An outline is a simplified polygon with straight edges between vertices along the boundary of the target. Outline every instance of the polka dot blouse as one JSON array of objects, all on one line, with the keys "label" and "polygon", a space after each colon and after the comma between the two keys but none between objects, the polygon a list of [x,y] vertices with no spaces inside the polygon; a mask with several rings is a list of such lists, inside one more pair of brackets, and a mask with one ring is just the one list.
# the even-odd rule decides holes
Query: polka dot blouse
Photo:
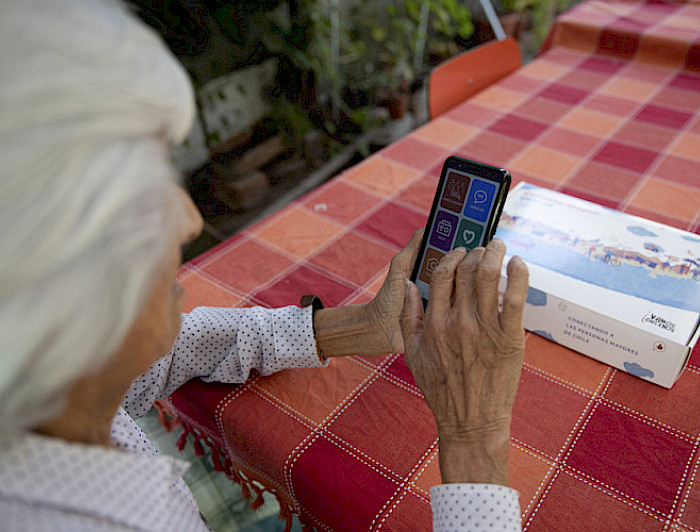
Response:
[{"label": "polka dot blouse", "polygon": [[433,516],[433,527],[434,531],[456,532],[460,531],[479,532],[493,532],[497,531],[512,532],[521,530],[519,495],[517,491],[504,486],[485,484],[444,484],[430,488]]},{"label": "polka dot blouse", "polygon": [[[0,531],[123,531],[204,532],[208,530],[182,477],[187,468],[186,462],[158,454],[133,419],[146,413],[155,399],[165,397],[191,378],[200,377],[207,381],[243,383],[254,369],[265,376],[283,369],[321,366],[314,341],[310,308],[287,307],[273,310],[200,308],[183,317],[181,331],[171,351],[142,376],[134,381],[112,423],[113,449],[77,444],[29,433],[3,438],[0,457]],[[452,484],[431,488],[435,530],[519,530],[517,492],[499,486]]]},{"label": "polka dot blouse", "polygon": [[290,306],[276,309],[267,309],[258,307],[238,309],[201,307],[183,316],[181,331],[170,353],[158,361],[147,373],[135,380],[126,395],[123,404],[126,411],[135,419],[147,413],[154,400],[169,395],[188,380],[199,377],[206,382],[241,383],[246,381],[253,369],[265,376],[284,369],[316,367],[322,365],[318,356],[313,331],[311,308]]}]

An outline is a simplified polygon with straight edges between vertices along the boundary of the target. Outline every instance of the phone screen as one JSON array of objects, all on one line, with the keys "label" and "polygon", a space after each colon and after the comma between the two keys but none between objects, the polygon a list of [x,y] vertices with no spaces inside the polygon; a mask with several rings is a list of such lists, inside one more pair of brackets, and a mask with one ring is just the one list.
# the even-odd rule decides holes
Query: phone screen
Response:
[{"label": "phone screen", "polygon": [[506,170],[457,157],[450,157],[445,162],[425,232],[417,261],[414,267],[412,279],[418,287],[425,304],[429,295],[429,286],[432,273],[446,253],[457,247],[463,247],[469,250],[486,244],[493,238],[510,183],[510,176]]}]

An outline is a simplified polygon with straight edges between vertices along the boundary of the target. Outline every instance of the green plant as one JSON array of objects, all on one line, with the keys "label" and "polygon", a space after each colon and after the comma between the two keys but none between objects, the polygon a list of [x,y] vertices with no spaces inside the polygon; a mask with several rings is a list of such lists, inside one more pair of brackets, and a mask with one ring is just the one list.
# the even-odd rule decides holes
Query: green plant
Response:
[{"label": "green plant", "polygon": [[372,73],[378,85],[393,93],[403,91],[418,78],[422,77],[427,71],[425,59],[427,49],[441,48],[448,50],[447,54],[452,55],[457,52],[456,37],[467,38],[473,31],[470,13],[464,3],[456,0],[388,0],[381,2],[374,0],[363,0],[357,4],[353,14],[356,21],[355,38],[361,39],[365,36],[366,43],[365,58],[374,64]]},{"label": "green plant", "polygon": [[451,56],[459,52],[456,42],[458,38],[465,40],[473,33],[473,26],[470,13],[464,2],[456,0],[435,0],[427,2],[411,2],[429,8],[430,17],[426,39],[427,48],[433,50],[440,50],[442,56]]},{"label": "green plant", "polygon": [[280,81],[273,95],[278,99],[279,123],[292,143],[302,135],[305,125],[295,126],[295,122],[309,122],[339,141],[377,124],[377,114],[370,109],[380,103],[405,96],[416,79],[421,79],[427,71],[425,59],[428,49],[443,48],[448,55],[457,52],[455,38],[467,38],[472,31],[470,14],[463,2],[456,0],[358,0],[343,2],[336,0],[312,0],[290,3],[283,0],[265,0],[257,4],[249,0],[241,0],[235,7],[227,1],[219,0],[215,15],[224,32],[251,52],[251,61],[259,58],[261,50],[280,59]]}]

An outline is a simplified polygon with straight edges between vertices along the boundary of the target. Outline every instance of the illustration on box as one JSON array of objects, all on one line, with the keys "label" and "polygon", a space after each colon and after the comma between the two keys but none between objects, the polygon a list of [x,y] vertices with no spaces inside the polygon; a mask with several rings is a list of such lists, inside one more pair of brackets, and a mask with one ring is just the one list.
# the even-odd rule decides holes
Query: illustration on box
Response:
[{"label": "illustration on box", "polygon": [[[519,255],[529,264],[538,266],[547,271],[588,284],[577,290],[588,294],[579,296],[588,299],[606,295],[605,290],[651,302],[685,315],[695,315],[694,322],[700,309],[700,236],[689,233],[522,182],[512,191],[502,215],[496,236],[506,241],[509,255]],[[669,337],[679,334],[677,321],[662,312],[646,312],[626,322],[633,323],[641,321]],[[546,304],[547,293],[531,289],[527,303],[540,307]],[[650,370],[630,361],[623,366],[630,373],[643,377],[650,377]],[[615,304],[608,300],[591,303],[589,308],[598,311]],[[551,334],[543,329],[535,332],[554,340]]]},{"label": "illustration on box", "polygon": [[[647,224],[641,219],[634,219],[635,225],[630,225],[630,216],[605,208],[605,216],[596,224],[595,216],[586,216],[586,226],[579,225],[580,220],[570,211],[578,209],[584,214],[599,214],[588,209],[588,203],[573,201],[560,204],[567,209],[566,216],[553,218],[545,202],[555,203],[558,198],[528,195],[528,189],[543,190],[527,184],[518,199],[524,202],[537,201],[542,208],[540,218],[536,209],[527,209],[527,217],[508,214],[521,211],[515,205],[502,215],[497,236],[508,241],[511,247],[508,254],[518,254],[525,260],[599,286],[669,306],[697,312],[700,302],[700,238],[672,232],[661,226]],[[560,224],[568,218],[572,225],[564,227]]]}]

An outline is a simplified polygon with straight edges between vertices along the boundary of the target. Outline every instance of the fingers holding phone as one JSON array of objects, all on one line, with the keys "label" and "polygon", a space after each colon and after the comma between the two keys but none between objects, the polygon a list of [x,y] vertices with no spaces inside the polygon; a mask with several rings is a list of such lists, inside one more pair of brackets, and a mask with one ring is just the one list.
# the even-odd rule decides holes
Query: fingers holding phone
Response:
[{"label": "fingers holding phone", "polygon": [[478,482],[507,484],[511,411],[519,379],[524,347],[522,316],[528,285],[527,267],[519,258],[512,258],[507,268],[508,280],[501,311],[498,288],[506,249],[502,242],[493,238],[511,181],[509,173],[504,169],[456,157],[450,157],[445,162],[410,282],[406,280],[406,294],[401,322],[405,345],[405,358],[437,421],[440,440],[440,464],[443,482]]},{"label": "fingers holding phone", "polygon": [[413,283],[406,281],[406,297],[401,322],[406,348],[406,361],[437,420],[440,439],[440,462],[443,482],[483,482],[507,484],[508,478],[507,464],[510,430],[510,417],[519,379],[524,347],[524,332],[522,328],[522,312],[528,287],[527,268],[518,257],[511,259],[507,269],[509,277],[505,293],[503,311],[498,308],[498,283],[506,248],[500,240],[494,240],[484,248],[477,248],[467,253],[461,248],[447,253],[434,272],[431,284],[430,299],[424,314],[421,293]]}]

